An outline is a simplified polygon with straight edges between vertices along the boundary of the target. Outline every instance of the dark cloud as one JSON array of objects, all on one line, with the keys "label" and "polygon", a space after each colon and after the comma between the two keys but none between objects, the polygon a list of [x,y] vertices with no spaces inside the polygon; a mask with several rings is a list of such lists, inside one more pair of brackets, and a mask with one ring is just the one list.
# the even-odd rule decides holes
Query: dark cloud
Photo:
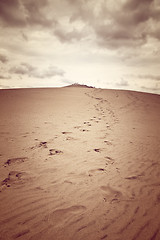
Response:
[{"label": "dark cloud", "polygon": [[139,10],[141,8],[145,8],[146,6],[149,7],[147,6],[151,4],[155,1],[153,0],[145,0],[141,1],[137,0],[129,0],[124,3],[124,8],[125,10],[134,11],[138,9]]},{"label": "dark cloud", "polygon": [[73,2],[73,0],[67,0],[67,1],[73,9],[70,17],[70,21],[71,23],[77,20],[81,20],[87,24],[91,23],[94,19],[95,17],[94,10],[97,6],[96,7],[96,2],[93,0],[80,0],[74,1],[74,5]]},{"label": "dark cloud", "polygon": [[145,43],[147,39],[146,38],[146,34],[142,32],[134,33],[134,31],[130,31],[130,30],[125,28],[121,26],[116,26],[116,25],[112,27],[109,25],[100,25],[95,27],[95,31],[97,36],[97,41],[98,45],[103,46],[101,47],[113,48],[126,47],[124,48],[139,46]]},{"label": "dark cloud", "polygon": [[25,24],[26,23],[25,18],[25,13],[21,3],[19,0],[0,0],[0,18],[2,22],[4,25],[13,26],[21,26]]},{"label": "dark cloud", "polygon": [[18,66],[10,68],[9,72],[12,73],[22,75],[26,75],[31,76],[36,69],[30,65],[26,63],[22,63]]},{"label": "dark cloud", "polygon": [[37,68],[27,63],[22,63],[18,66],[10,68],[9,72],[13,74],[23,75],[27,75],[28,77],[43,78],[50,78],[56,76],[63,76],[65,72],[62,70],[54,66],[51,66],[47,69],[42,72]]},{"label": "dark cloud", "polygon": [[160,18],[160,4],[158,1],[154,0],[145,0],[141,1],[135,0],[127,0],[123,7],[123,10],[128,11],[132,14],[129,16],[134,19],[134,23],[138,23],[136,24],[142,23],[150,19],[157,20],[159,20]]},{"label": "dark cloud", "polygon": [[[155,23],[160,15],[160,8],[156,8],[158,3],[154,0],[146,0],[142,1],[134,0],[119,1],[114,3],[109,0],[107,1],[101,1],[97,2],[93,0],[84,1],[84,0],[75,1],[71,0],[66,0],[71,8],[71,11],[68,17],[71,24],[81,21],[87,26],[90,31],[85,32],[85,36],[90,35],[98,44],[100,46],[107,48],[120,48],[137,47],[141,46],[146,43],[150,36],[157,38],[160,36],[159,32],[159,28],[155,29]],[[61,28],[59,28],[54,32],[57,38],[62,42],[68,42],[73,40],[81,40],[83,36],[82,32],[72,31],[66,31],[65,27],[61,26]],[[92,37],[93,32],[97,38]],[[149,22],[152,20],[152,23]],[[65,15],[65,9],[64,12]]]},{"label": "dark cloud", "polygon": [[45,7],[49,7],[49,3],[48,0],[41,0],[37,1],[27,0],[23,0],[23,5],[27,13],[26,19],[28,24],[33,25],[31,24],[37,25],[44,26],[42,27],[47,27],[47,28],[52,26],[52,25],[56,23],[56,22],[53,18],[51,19],[47,18],[47,13],[43,12],[43,10]]},{"label": "dark cloud", "polygon": [[[65,0],[61,2],[57,0],[52,1],[50,0],[40,0],[36,1],[30,0],[0,0],[0,21],[1,25],[11,27],[25,27],[29,26],[33,28],[36,26],[40,26],[44,31],[44,28],[50,29],[61,42],[66,42],[79,41],[88,35],[98,43],[98,45],[107,48],[119,48],[124,47],[126,48],[140,46],[147,42],[148,37],[152,37],[160,39],[160,35],[159,24],[155,24],[160,20],[160,5],[158,0],[130,0],[114,2],[110,0],[105,1],[101,0],[100,1],[90,0]],[[83,32],[83,30],[78,30],[71,25],[75,24],[80,20],[90,31]],[[70,26],[66,27],[64,21],[60,22],[63,18],[70,23]],[[27,41],[28,39],[27,34],[23,33],[22,34],[23,39]],[[94,32],[95,38],[93,35]]]},{"label": "dark cloud", "polygon": [[48,19],[46,14],[42,10],[49,5],[48,0],[41,0],[37,1],[27,0],[0,0],[0,21],[3,26],[14,27],[24,27],[28,25],[32,26],[37,25],[45,27],[50,27],[54,23],[53,19]]},{"label": "dark cloud", "polygon": [[[104,5],[100,6],[102,7],[101,11],[104,19],[101,19],[92,25],[95,31],[97,38],[97,42],[104,47],[112,48],[127,47],[131,47],[140,46],[146,43],[147,37],[151,35],[149,26],[148,21],[153,18],[155,10],[154,1],[152,0],[146,0],[142,1],[134,0],[130,0],[122,4],[117,5],[117,8],[111,7]],[[105,24],[103,20],[108,20]]]},{"label": "dark cloud", "polygon": [[[95,33],[97,39],[95,39],[99,46],[116,49],[121,47],[125,48],[132,47],[130,48],[137,47],[144,45],[147,41],[148,37],[152,37],[159,38],[160,34],[159,27],[155,28],[155,23],[160,17],[160,7],[156,8],[158,3],[154,0],[143,0],[145,1],[133,0],[121,1],[113,3],[110,1],[99,1],[99,3],[93,0],[87,1],[79,0],[81,1],[74,1],[74,5],[72,0],[67,1],[73,6],[73,11],[70,18],[70,23],[75,22],[79,20],[83,21],[91,30],[89,34]],[[63,37],[63,41],[69,41],[69,35],[67,38]],[[77,40],[82,37],[77,35]],[[61,38],[57,35],[61,41],[62,37]]]},{"label": "dark cloud", "polygon": [[8,62],[8,59],[5,55],[1,54],[0,55],[0,62],[4,63]]}]

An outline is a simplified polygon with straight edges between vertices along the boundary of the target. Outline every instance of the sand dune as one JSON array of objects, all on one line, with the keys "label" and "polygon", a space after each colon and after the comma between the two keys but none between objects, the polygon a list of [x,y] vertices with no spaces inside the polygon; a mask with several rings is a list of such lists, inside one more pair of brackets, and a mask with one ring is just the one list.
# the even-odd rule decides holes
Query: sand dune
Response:
[{"label": "sand dune", "polygon": [[69,87],[71,88],[0,90],[0,107],[1,111],[0,120],[0,240],[16,239],[35,240],[43,239],[50,240],[78,240],[82,239],[95,240],[120,240],[124,239],[135,240],[160,240],[160,108],[160,95],[155,95],[128,91],[108,90],[80,87]]}]

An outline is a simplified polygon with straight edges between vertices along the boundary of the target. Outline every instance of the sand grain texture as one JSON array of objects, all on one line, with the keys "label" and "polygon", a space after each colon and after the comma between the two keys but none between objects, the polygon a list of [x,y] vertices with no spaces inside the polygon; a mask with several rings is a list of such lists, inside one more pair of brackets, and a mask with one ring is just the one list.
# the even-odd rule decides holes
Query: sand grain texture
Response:
[{"label": "sand grain texture", "polygon": [[160,96],[158,95],[127,91],[105,90],[91,88],[69,87],[71,88],[0,90],[0,224],[0,239],[6,240],[11,239],[37,240],[41,239],[76,240],[99,240],[103,239],[112,240],[128,239],[133,240],[160,240],[160,234],[160,123]]}]

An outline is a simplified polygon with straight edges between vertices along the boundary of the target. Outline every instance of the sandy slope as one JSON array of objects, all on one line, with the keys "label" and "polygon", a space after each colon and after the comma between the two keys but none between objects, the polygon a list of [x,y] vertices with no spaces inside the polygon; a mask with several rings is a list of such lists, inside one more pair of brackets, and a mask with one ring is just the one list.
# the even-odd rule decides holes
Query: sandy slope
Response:
[{"label": "sandy slope", "polygon": [[53,240],[85,239],[94,240],[106,239],[113,240],[160,240],[160,234],[160,109],[160,96],[156,95],[135,92],[81,88],[62,88],[58,89],[33,89],[11,90],[0,90],[0,108],[1,112],[0,121],[0,239]]}]

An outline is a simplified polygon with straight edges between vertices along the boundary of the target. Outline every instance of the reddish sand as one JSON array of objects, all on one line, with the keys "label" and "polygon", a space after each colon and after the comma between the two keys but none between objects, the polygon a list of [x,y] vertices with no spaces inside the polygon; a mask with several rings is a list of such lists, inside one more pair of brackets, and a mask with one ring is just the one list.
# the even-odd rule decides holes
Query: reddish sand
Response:
[{"label": "reddish sand", "polygon": [[71,88],[0,90],[0,217],[0,240],[20,239],[31,240],[144,240],[160,240],[160,96],[151,94],[125,91],[70,87]]}]

